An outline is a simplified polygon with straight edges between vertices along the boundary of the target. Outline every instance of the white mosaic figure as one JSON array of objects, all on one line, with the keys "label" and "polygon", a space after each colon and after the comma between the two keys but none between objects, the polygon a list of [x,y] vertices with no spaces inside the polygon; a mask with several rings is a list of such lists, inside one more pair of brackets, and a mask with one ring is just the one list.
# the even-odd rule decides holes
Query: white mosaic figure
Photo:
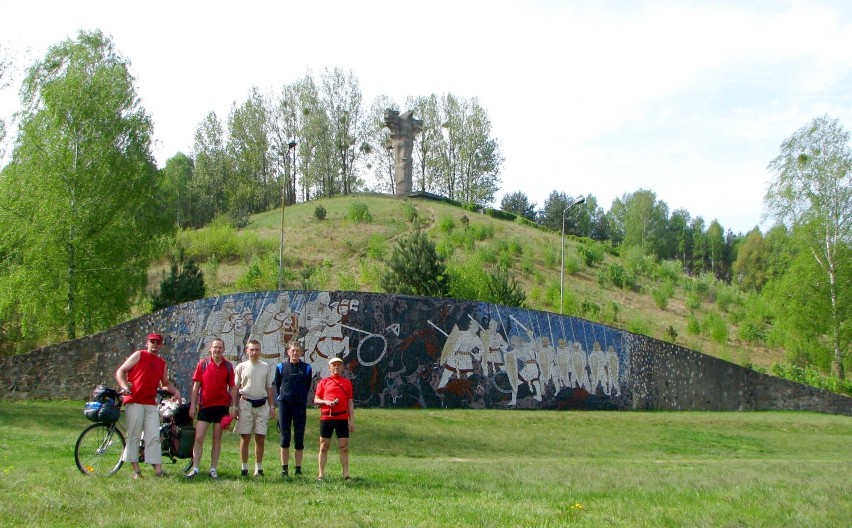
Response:
[{"label": "white mosaic figure", "polygon": [[456,324],[450,333],[442,350],[441,363],[444,369],[438,386],[438,390],[445,387],[452,376],[460,379],[468,377],[473,370],[473,360],[480,358],[484,346],[479,334],[480,326],[476,320],[472,319],[467,329],[462,332]]},{"label": "white mosaic figure", "polygon": [[591,385],[588,374],[586,370],[587,364],[587,358],[582,346],[579,342],[574,342],[569,364],[570,368],[571,384],[571,388],[583,388],[591,393]]}]

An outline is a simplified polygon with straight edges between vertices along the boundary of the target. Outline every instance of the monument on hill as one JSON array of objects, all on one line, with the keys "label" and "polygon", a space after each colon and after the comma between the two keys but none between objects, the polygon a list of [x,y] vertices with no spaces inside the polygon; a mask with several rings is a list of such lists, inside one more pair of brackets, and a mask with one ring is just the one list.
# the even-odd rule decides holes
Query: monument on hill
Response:
[{"label": "monument on hill", "polygon": [[413,141],[416,134],[422,131],[422,120],[413,119],[413,111],[408,111],[402,114],[395,110],[386,109],[384,115],[385,124],[391,131],[390,139],[395,161],[395,195],[405,196],[412,192],[412,163]]}]

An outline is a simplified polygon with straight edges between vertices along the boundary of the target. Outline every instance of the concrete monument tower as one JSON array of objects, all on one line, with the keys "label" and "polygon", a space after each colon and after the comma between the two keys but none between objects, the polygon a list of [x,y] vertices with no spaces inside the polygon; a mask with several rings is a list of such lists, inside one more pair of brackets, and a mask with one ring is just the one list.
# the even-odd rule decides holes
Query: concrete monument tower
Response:
[{"label": "concrete monument tower", "polygon": [[413,141],[416,134],[422,131],[422,120],[413,119],[413,111],[408,111],[402,114],[395,110],[386,109],[384,115],[385,124],[391,131],[390,139],[395,161],[395,195],[404,196],[412,192],[413,183],[412,174],[412,163]]}]

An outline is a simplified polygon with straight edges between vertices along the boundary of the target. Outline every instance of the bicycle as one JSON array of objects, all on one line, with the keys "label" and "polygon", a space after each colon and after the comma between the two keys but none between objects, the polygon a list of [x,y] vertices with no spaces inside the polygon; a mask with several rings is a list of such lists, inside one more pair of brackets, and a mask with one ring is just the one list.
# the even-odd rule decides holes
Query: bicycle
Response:
[{"label": "bicycle", "polygon": [[[116,420],[111,423],[94,423],[83,430],[76,441],[75,450],[75,461],[78,468],[84,475],[101,476],[109,476],[115,474],[124,464],[123,454],[126,446],[126,429]],[[163,412],[167,406],[165,398],[169,393],[161,389],[158,393],[158,403],[163,421],[160,428],[161,449],[164,462],[176,463],[181,459],[187,460],[182,472],[188,471],[192,463],[192,458],[178,457],[178,446],[174,435],[176,416],[172,413]],[[115,405],[120,413],[123,403],[122,399],[116,391],[109,389],[114,396]],[[139,446],[139,462],[144,464],[144,433]]]}]

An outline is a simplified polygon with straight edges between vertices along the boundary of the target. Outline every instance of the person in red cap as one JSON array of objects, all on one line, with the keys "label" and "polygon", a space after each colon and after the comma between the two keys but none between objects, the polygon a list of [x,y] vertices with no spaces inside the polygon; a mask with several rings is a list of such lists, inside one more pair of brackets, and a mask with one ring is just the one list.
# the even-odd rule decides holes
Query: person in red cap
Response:
[{"label": "person in red cap", "polygon": [[169,381],[165,360],[159,356],[163,345],[163,336],[157,333],[150,333],[147,337],[147,349],[139,350],[130,355],[116,371],[115,376],[121,391],[124,395],[123,400],[126,416],[127,441],[123,457],[133,468],[132,478],[137,479],[142,477],[139,465],[139,444],[144,429],[145,447],[145,461],[153,465],[156,476],[163,476],[161,443],[159,433],[161,423],[156,398],[157,390],[162,387],[172,393],[174,397],[180,399],[180,391]]},{"label": "person in red cap", "polygon": [[338,440],[338,445],[344,480],[349,481],[349,434],[355,431],[353,389],[351,381],[342,376],[343,362],[340,357],[332,357],[329,361],[329,368],[331,375],[319,381],[315,393],[313,404],[320,407],[321,414],[320,427],[320,446],[318,458],[318,481],[323,481],[325,477],[325,468],[332,435],[336,432]]},{"label": "person in red cap", "polygon": [[213,439],[211,451],[211,466],[209,472],[210,478],[218,478],[217,466],[221,450],[222,434],[223,429],[222,420],[226,417],[235,418],[238,414],[237,400],[238,396],[233,366],[224,356],[225,345],[223,339],[215,338],[210,343],[210,357],[201,360],[194,371],[189,413],[193,418],[197,415],[195,443],[193,448],[192,467],[185,478],[193,478],[198,475],[200,462],[203,452],[203,444],[209,426],[213,423]]}]

